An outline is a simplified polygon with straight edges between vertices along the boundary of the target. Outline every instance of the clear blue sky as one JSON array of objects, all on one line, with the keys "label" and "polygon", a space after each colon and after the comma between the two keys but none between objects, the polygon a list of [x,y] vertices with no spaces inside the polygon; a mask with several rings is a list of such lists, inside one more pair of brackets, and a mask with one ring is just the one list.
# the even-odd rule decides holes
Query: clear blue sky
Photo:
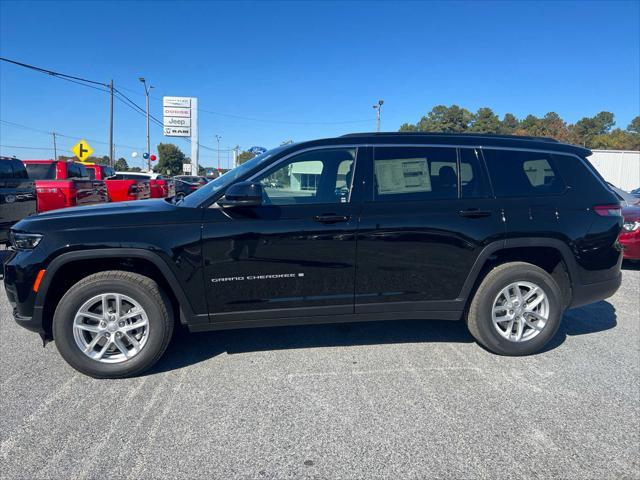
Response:
[{"label": "clear blue sky", "polygon": [[[640,2],[589,1],[557,2],[286,2],[228,3],[202,2],[17,2],[0,2],[0,55],[53,70],[101,81],[112,79],[131,99],[144,106],[144,94],[137,77],[144,76],[154,85],[151,113],[161,118],[161,95],[197,96],[200,100],[200,114],[201,143],[215,147],[214,134],[222,135],[221,147],[275,146],[288,139],[301,140],[376,129],[373,103],[384,98],[382,130],[395,130],[404,122],[415,122],[436,104],[457,104],[472,110],[488,105],[501,115],[508,111],[520,116],[555,111],[570,123],[603,110],[612,111],[623,129],[640,111]],[[54,130],[75,137],[59,139],[59,150],[67,153],[77,136],[104,142],[90,142],[98,154],[108,153],[108,97],[104,93],[1,62],[0,67],[0,118],[44,131]],[[131,159],[132,147],[141,153],[145,144],[145,119],[122,104],[116,102],[115,121],[116,155]],[[0,124],[0,144],[51,148],[51,135]],[[52,157],[52,150],[25,150],[1,147],[0,152],[25,158]],[[172,140],[188,154],[189,146],[184,140],[163,138],[159,127],[152,127],[152,144]],[[201,149],[201,164],[214,165],[216,153]]]}]

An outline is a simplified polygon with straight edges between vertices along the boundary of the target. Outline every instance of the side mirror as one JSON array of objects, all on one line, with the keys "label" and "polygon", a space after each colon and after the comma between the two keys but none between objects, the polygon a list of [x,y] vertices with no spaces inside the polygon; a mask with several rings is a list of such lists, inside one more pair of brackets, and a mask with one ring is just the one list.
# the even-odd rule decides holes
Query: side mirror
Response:
[{"label": "side mirror", "polygon": [[223,197],[217,203],[224,208],[241,207],[253,207],[262,205],[263,195],[263,189],[261,184],[252,182],[240,182],[230,186]]}]

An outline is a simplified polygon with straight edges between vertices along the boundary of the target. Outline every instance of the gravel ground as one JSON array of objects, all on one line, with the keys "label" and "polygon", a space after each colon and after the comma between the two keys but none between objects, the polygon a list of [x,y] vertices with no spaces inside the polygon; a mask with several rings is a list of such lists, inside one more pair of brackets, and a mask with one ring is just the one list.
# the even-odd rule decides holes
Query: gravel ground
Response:
[{"label": "gravel ground", "polygon": [[16,326],[11,318],[4,291],[0,291],[0,479],[63,478],[254,478],[493,478],[640,478],[640,270],[626,269],[621,290],[610,300],[567,312],[559,332],[544,353],[522,359],[495,356],[475,344],[462,323],[410,321],[247,330],[196,334],[178,333],[158,366],[146,376],[127,380],[92,380],[67,367],[52,343],[43,349],[38,336]]}]

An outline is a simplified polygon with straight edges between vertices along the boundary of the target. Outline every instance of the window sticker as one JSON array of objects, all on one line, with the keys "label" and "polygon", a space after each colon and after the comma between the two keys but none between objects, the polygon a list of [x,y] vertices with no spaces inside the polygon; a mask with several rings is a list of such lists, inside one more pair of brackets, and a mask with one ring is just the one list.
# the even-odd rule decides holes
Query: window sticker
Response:
[{"label": "window sticker", "polygon": [[375,171],[378,187],[378,195],[410,193],[419,192],[430,192],[432,189],[427,160],[426,158],[416,158],[412,159],[375,160]]}]

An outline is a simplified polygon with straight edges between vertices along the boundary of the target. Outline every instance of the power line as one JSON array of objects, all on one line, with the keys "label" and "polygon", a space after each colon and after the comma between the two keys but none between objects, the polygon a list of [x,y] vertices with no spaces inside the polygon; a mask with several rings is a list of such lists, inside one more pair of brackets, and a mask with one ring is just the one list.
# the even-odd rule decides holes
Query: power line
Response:
[{"label": "power line", "polygon": [[109,87],[109,85],[105,83],[74,76],[69,75],[28,64],[8,59],[0,56],[0,60],[30,69],[53,76],[68,79],[99,85],[106,87]]},{"label": "power line", "polygon": [[24,146],[8,145],[0,144],[0,147],[7,148],[23,149],[34,150],[54,150],[53,148],[49,147],[34,147]]},{"label": "power line", "polygon": [[[18,123],[0,119],[0,123],[1,123],[16,127],[33,131],[44,134],[50,135],[54,132],[39,129],[31,127]],[[80,138],[84,138],[88,141],[99,144],[108,145],[108,142],[101,141],[94,139],[88,138],[78,135],[71,135],[60,133],[57,131],[54,133],[58,136],[74,140]],[[117,147],[123,148],[122,147],[134,149],[138,149],[142,150],[142,148],[134,146],[121,144],[113,144]]]}]

